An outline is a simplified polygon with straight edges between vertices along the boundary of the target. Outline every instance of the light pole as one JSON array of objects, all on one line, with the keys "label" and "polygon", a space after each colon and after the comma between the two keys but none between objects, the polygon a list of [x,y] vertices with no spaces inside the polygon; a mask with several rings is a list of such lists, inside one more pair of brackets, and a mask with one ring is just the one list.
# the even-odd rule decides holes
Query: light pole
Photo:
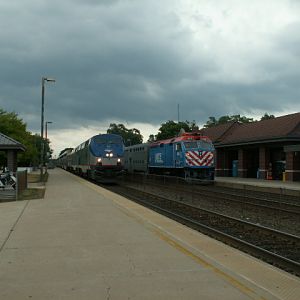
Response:
[{"label": "light pole", "polygon": [[45,124],[45,139],[47,140],[48,137],[47,132],[48,132],[47,129],[47,124],[51,124],[54,122],[50,121],[46,121]]},{"label": "light pole", "polygon": [[55,82],[55,79],[50,78],[42,77],[42,98],[41,117],[41,144],[40,167],[40,180],[42,181],[43,172],[44,158],[44,138],[43,140],[44,134],[44,104],[45,86],[45,81],[50,82]]},{"label": "light pole", "polygon": [[[48,124],[52,124],[54,122],[50,121],[46,121],[45,124],[45,141],[47,144],[48,140]],[[47,153],[43,153],[45,154],[44,161],[45,162],[47,162],[48,154],[48,152],[45,152]],[[46,174],[47,172],[47,167],[46,169]]]}]

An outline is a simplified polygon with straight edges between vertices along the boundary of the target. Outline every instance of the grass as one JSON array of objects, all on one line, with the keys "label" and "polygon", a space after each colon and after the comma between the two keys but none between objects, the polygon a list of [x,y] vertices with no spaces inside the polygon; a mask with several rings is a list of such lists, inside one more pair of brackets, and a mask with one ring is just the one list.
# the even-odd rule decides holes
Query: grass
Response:
[{"label": "grass", "polygon": [[40,174],[38,173],[29,173],[27,178],[28,183],[34,183],[43,182],[47,182],[49,175],[48,173],[44,173],[43,175],[42,182],[40,179]]},{"label": "grass", "polygon": [[21,192],[18,196],[18,200],[28,200],[39,199],[43,199],[45,194],[45,188],[42,183],[43,183],[47,182],[49,175],[48,173],[44,173],[43,175],[42,182],[40,179],[40,173],[29,173],[27,176],[27,182],[30,183],[41,183],[41,187],[36,187],[38,188],[32,187],[28,188]]}]

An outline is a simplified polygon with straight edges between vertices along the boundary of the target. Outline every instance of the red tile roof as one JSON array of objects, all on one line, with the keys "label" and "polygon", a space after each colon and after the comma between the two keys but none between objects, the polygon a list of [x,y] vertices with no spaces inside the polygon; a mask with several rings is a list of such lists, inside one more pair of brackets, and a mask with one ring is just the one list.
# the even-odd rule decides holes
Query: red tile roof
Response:
[{"label": "red tile roof", "polygon": [[295,114],[286,115],[284,116],[266,120],[249,123],[242,123],[244,124],[235,123],[235,126],[228,126],[226,131],[226,124],[206,129],[202,132],[209,137],[218,145],[222,146],[236,144],[246,143],[250,143],[262,141],[268,141],[282,139],[295,139],[300,141],[300,113],[293,113]]},{"label": "red tile roof", "polygon": [[222,140],[222,138],[237,126],[239,126],[240,125],[236,122],[230,122],[228,123],[222,124],[220,125],[208,128],[204,128],[200,130],[200,133],[203,135],[208,137],[215,143],[221,140]]}]

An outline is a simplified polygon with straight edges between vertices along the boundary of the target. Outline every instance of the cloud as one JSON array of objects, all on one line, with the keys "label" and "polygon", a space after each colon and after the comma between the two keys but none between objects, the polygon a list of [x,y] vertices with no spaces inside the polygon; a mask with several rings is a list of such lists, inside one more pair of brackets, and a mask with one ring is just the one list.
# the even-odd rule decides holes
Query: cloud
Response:
[{"label": "cloud", "polygon": [[148,126],[153,129],[169,119],[177,120],[177,104],[180,104],[180,115],[182,120],[194,120],[200,124],[205,123],[209,116],[219,116],[229,114],[262,114],[266,112],[278,115],[288,111],[299,111],[299,61],[300,41],[299,37],[300,17],[300,7],[298,2],[285,0],[275,2],[270,0],[245,2],[236,0],[219,1],[191,0],[167,0],[160,2],[147,0],[117,1],[52,1],[22,0],[10,1],[0,0],[0,26],[7,29],[0,32],[0,107],[9,111],[14,110],[22,117],[32,131],[39,132],[41,103],[41,76],[47,76],[56,78],[56,84],[46,83],[45,106],[45,119],[53,121],[52,130],[61,140],[63,133],[84,132],[76,135],[78,139],[86,137],[83,128],[95,128],[87,132],[97,132],[97,128],[108,127],[111,121]]}]

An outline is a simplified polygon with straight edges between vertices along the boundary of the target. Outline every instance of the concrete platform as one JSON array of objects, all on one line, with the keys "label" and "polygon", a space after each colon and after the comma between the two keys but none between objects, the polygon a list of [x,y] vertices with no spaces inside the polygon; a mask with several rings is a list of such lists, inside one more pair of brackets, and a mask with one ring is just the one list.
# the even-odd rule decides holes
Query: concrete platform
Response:
[{"label": "concrete platform", "polygon": [[213,299],[231,299],[299,299],[300,291],[300,279],[266,264],[147,209],[59,169],[50,170],[50,176],[46,191],[45,199],[11,203],[0,204],[1,251],[0,256],[0,299]]},{"label": "concrete platform", "polygon": [[215,185],[220,186],[249,190],[255,190],[263,192],[270,192],[278,194],[295,196],[298,197],[300,202],[300,182],[285,182],[277,180],[266,180],[250,178],[228,177],[217,177]]}]

